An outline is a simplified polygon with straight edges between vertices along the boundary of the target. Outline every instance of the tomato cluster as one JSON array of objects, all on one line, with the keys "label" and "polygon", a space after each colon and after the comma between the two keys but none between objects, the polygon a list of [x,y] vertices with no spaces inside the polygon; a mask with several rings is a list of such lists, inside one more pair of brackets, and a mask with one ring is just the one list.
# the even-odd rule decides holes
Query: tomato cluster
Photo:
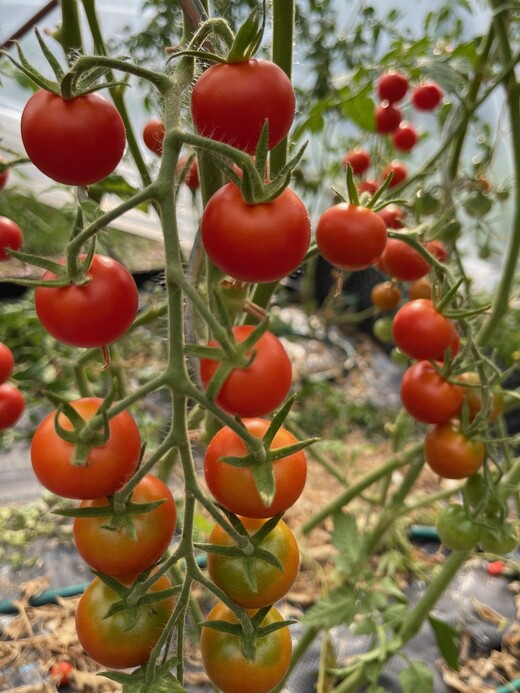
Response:
[{"label": "tomato cluster", "polygon": [[7,381],[11,377],[15,364],[15,360],[11,349],[4,343],[0,341],[0,431],[10,428],[15,425],[21,416],[25,408],[25,399],[22,393],[16,385]]}]

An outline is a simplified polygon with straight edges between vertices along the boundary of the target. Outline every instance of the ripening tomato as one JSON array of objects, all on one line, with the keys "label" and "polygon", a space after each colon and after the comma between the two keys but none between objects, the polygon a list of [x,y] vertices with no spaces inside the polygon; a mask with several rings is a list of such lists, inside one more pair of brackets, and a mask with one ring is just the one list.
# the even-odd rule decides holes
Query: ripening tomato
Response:
[{"label": "ripening tomato", "polygon": [[422,111],[432,111],[439,105],[444,95],[440,86],[435,81],[426,81],[413,89],[412,94],[412,102],[415,108]]},{"label": "ripening tomato", "polygon": [[[117,261],[108,257],[96,254],[86,274],[86,282],[82,284],[71,284],[61,287],[38,286],[35,291],[35,306],[38,317],[44,328],[59,341],[72,346],[90,348],[104,346],[121,338],[130,327],[137,313],[139,300],[137,287],[133,278],[129,271]],[[57,275],[47,270],[42,277],[42,281],[55,279]]]},{"label": "ripening tomato", "polygon": [[374,114],[376,127],[376,132],[379,134],[388,134],[394,132],[399,125],[402,119],[402,114],[400,109],[387,102],[384,102],[375,108]]},{"label": "ripening tomato", "polygon": [[427,260],[414,248],[404,241],[397,238],[388,238],[386,245],[378,263],[378,266],[381,270],[395,279],[402,281],[413,281],[426,275],[430,271],[430,266]]},{"label": "ripening tomato", "polygon": [[[223,693],[268,693],[281,682],[288,670],[292,653],[292,643],[289,627],[283,627],[271,632],[257,640],[254,659],[248,660],[241,651],[239,636],[208,627],[203,624],[200,646],[204,667],[208,676],[214,685]],[[224,621],[234,624],[240,623],[231,610],[221,601],[208,614],[207,621]],[[284,619],[273,606],[268,612],[261,624],[264,628]],[[250,612],[251,617],[255,611]]]},{"label": "ripening tomato", "polygon": [[[78,453],[77,446],[61,438],[56,430],[55,425],[57,412],[53,412],[45,417],[37,427],[31,442],[31,461],[36,476],[45,487],[54,493],[66,498],[81,499],[91,499],[109,496],[124,485],[136,469],[141,455],[141,439],[138,427],[129,411],[122,411],[109,419],[108,440],[100,445],[91,447],[85,459],[75,460]],[[95,397],[77,399],[70,404],[87,423],[96,416],[103,400]],[[66,414],[60,413],[58,419],[59,425],[66,431],[74,430],[72,424]],[[99,433],[103,431],[101,423]]]},{"label": "ripening tomato", "polygon": [[[254,518],[270,517],[286,510],[293,505],[302,493],[306,481],[307,467],[305,454],[302,449],[272,462],[276,486],[276,492],[270,505],[266,506],[259,495],[250,467],[236,467],[221,459],[228,456],[245,456],[249,451],[240,436],[228,427],[223,427],[212,438],[206,450],[204,462],[204,472],[207,485],[215,500],[226,509],[236,514]],[[265,419],[246,419],[242,422],[251,435],[261,438],[266,433],[270,422]],[[294,444],[298,441],[289,431],[282,427],[276,433],[271,446],[272,450]]]},{"label": "ripening tomato", "polygon": [[390,103],[394,103],[403,99],[408,90],[408,77],[402,73],[394,70],[390,70],[378,76],[377,85],[377,90],[378,96],[381,101],[387,101]]},{"label": "ripening tomato", "polygon": [[391,172],[392,177],[389,183],[389,188],[395,187],[406,180],[408,172],[407,173],[407,168],[404,163],[396,159],[394,160],[383,169],[382,176],[384,181]]},{"label": "ripening tomato", "polygon": [[91,93],[67,99],[42,89],[32,95],[24,108],[21,118],[21,135],[26,152],[34,165],[47,176],[56,181],[68,185],[84,186],[99,182],[113,172],[122,158],[126,144],[126,135],[123,120],[114,105],[97,93]]},{"label": "ripening tomato", "polygon": [[402,351],[411,357],[417,359],[439,359],[441,354],[447,349],[453,338],[453,323],[436,309],[431,300],[425,299],[417,299],[406,303],[399,309],[394,317],[392,331],[395,344]]},{"label": "ripening tomato", "polygon": [[429,279],[425,277],[421,277],[410,284],[408,290],[408,296],[411,301],[418,298],[432,299],[432,285]]},{"label": "ripening tomato", "polygon": [[[285,349],[280,341],[273,333],[266,331],[253,346],[249,354],[254,356],[250,364],[244,368],[235,368],[226,379],[216,398],[217,404],[225,410],[242,417],[262,416],[273,411],[282,404],[289,392],[292,381],[292,365]],[[200,360],[201,379],[206,389],[219,366],[219,361],[205,357]],[[232,328],[235,340],[239,343],[245,340],[255,328],[250,325],[239,325]],[[218,341],[211,340],[207,346],[218,347]]]},{"label": "ripening tomato", "polygon": [[[131,515],[130,519],[133,529],[131,533],[126,523],[127,518],[118,518],[110,515],[91,517],[75,517],[73,527],[73,538],[78,553],[89,566],[100,572],[115,576],[120,575],[138,574],[149,568],[160,559],[169,546],[175,530],[176,522],[176,506],[171,492],[165,483],[150,473],[139,481],[131,496],[131,503],[142,504],[163,500],[162,504],[150,511]],[[105,497],[81,502],[80,508],[99,508],[109,506],[109,500]]]},{"label": "ripening tomato", "polygon": [[[106,617],[108,610],[120,599],[116,592],[96,576],[87,588],[79,600],[76,613],[76,631],[80,643],[88,655],[102,666],[118,669],[132,668],[144,664],[148,659],[153,648],[158,641],[174,608],[174,599],[171,595],[152,603],[142,603],[135,607],[124,609]],[[167,576],[163,574],[148,590],[152,594],[171,588],[171,583]],[[117,578],[120,583],[130,588],[135,580],[135,576]]]},{"label": "ripening tomato", "polygon": [[[458,379],[463,386],[464,399],[468,412],[470,421],[474,419],[482,409],[484,398],[483,388],[479,374],[474,371],[469,371],[459,375]],[[495,421],[502,412],[504,407],[504,399],[500,392],[496,390],[492,390],[488,392],[488,421]]]},{"label": "ripening tomato", "polygon": [[472,475],[482,466],[485,456],[485,445],[481,442],[467,437],[459,428],[457,420],[452,420],[430,426],[426,432],[424,452],[426,461],[430,468],[441,477],[451,479],[461,479]]},{"label": "ripening tomato", "polygon": [[392,203],[379,210],[377,213],[384,222],[387,228],[396,229],[404,227],[405,211],[397,205]]},{"label": "ripening tomato", "polygon": [[165,127],[162,120],[155,118],[148,121],[145,125],[143,131],[143,140],[148,149],[159,156],[162,155],[163,149],[163,143],[165,132]]},{"label": "ripening tomato", "polygon": [[14,368],[15,362],[14,357],[12,352],[8,346],[2,342],[0,342],[0,384],[5,382],[11,375]]},{"label": "ripening tomato", "polygon": [[23,233],[19,225],[9,218],[4,216],[0,216],[0,261],[6,261],[12,258],[8,250],[17,250],[23,245]]},{"label": "ripening tomato", "polygon": [[56,662],[50,666],[49,671],[52,683],[53,683],[59,688],[68,685],[70,679],[70,675],[74,668],[72,664],[67,661],[62,660]]},{"label": "ripening tomato", "polygon": [[473,522],[462,505],[450,505],[441,510],[437,518],[436,525],[437,532],[441,541],[444,546],[453,551],[468,550],[472,549],[478,543],[481,534],[481,530],[480,526]]},{"label": "ripening tomato", "polygon": [[[219,587],[236,603],[245,608],[259,608],[273,604],[283,597],[290,589],[297,575],[299,566],[299,549],[295,536],[284,521],[280,520],[259,545],[259,548],[272,554],[280,564],[280,568],[256,557],[222,555],[208,551],[208,573],[213,582]],[[220,525],[216,523],[209,538],[209,543],[221,547],[232,547],[236,546],[234,541]],[[268,520],[251,518],[239,517],[250,536],[255,534]]]},{"label": "ripening tomato", "polygon": [[311,223],[305,205],[295,192],[287,187],[274,201],[253,205],[247,204],[243,199],[239,188],[231,181],[219,189],[210,199],[204,211],[201,222],[201,237],[207,254],[217,267],[235,279],[255,283],[266,283],[276,281],[296,270],[303,260],[310,244],[311,234]]},{"label": "ripening tomato", "polygon": [[320,217],[316,229],[316,244],[321,255],[329,262],[336,267],[347,270],[360,270],[369,267],[375,263],[381,255],[387,242],[387,234],[385,224],[378,214],[366,207],[341,202],[327,209]]},{"label": "ripening tomato", "polygon": [[[451,383],[440,375],[430,361],[423,360],[415,363],[408,368],[403,375],[400,388],[401,399],[404,407],[415,419],[424,423],[441,423],[447,421],[456,415],[460,410],[464,396],[463,388]],[[439,369],[442,364],[438,364]]]},{"label": "ripening tomato", "polygon": [[[190,190],[194,193],[200,186],[200,181],[198,164],[196,156],[191,159],[191,160],[189,165],[183,176],[183,181]],[[188,157],[181,157],[178,162],[177,171],[179,175],[182,175],[188,161]]]},{"label": "ripening tomato", "polygon": [[346,168],[348,164],[351,166],[353,174],[357,175],[361,175],[369,168],[371,160],[370,155],[366,150],[358,148],[347,153],[343,159],[343,167]]},{"label": "ripening tomato", "polygon": [[25,406],[25,399],[18,387],[9,383],[2,383],[0,386],[0,430],[4,430],[15,425],[23,413]]},{"label": "ripening tomato", "polygon": [[357,188],[360,195],[365,192],[373,195],[379,189],[380,185],[377,181],[371,179],[367,179],[357,184]]},{"label": "ripening tomato", "polygon": [[213,65],[202,73],[193,86],[191,101],[191,112],[195,127],[201,135],[233,146],[250,154],[254,154],[263,126],[267,119],[269,130],[268,149],[272,149],[283,140],[288,133],[293,121],[295,112],[295,94],[290,80],[284,71],[272,62],[252,58],[242,62]]},{"label": "ripening tomato", "polygon": [[382,282],[375,284],[371,291],[371,300],[373,305],[381,310],[389,311],[394,309],[399,303],[401,296],[400,290],[396,284],[390,281]]},{"label": "ripening tomato", "polygon": [[424,242],[424,246],[428,251],[428,252],[436,258],[440,262],[447,262],[449,255],[448,250],[445,245],[442,241],[438,239],[433,240]]},{"label": "ripening tomato", "polygon": [[400,151],[407,152],[413,149],[418,140],[418,134],[416,128],[406,121],[402,121],[392,135],[392,142],[395,148]]}]

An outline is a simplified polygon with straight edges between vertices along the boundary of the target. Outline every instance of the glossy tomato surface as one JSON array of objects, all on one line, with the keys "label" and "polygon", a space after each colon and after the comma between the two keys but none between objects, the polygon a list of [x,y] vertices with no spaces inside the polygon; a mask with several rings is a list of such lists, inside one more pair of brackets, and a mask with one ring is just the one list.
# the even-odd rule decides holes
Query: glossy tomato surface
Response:
[{"label": "glossy tomato surface", "polygon": [[0,261],[8,261],[11,257],[9,250],[19,250],[23,243],[23,233],[19,225],[9,218],[4,216],[0,216]]},{"label": "glossy tomato surface", "polygon": [[356,175],[361,175],[369,168],[371,160],[369,152],[363,149],[358,148],[351,151],[346,154],[343,159],[343,165],[346,169],[347,164],[351,166],[352,172]]},{"label": "glossy tomato surface", "polygon": [[144,125],[142,136],[143,136],[143,140],[148,149],[159,156],[162,155],[163,149],[163,143],[165,132],[165,127],[163,121],[156,118],[152,118]]},{"label": "glossy tomato surface", "polygon": [[390,70],[378,76],[377,85],[377,92],[380,100],[394,103],[402,100],[407,93],[409,84],[408,77],[404,74],[395,70]]},{"label": "glossy tomato surface", "polygon": [[425,459],[430,468],[440,476],[449,479],[460,479],[468,477],[477,472],[484,462],[485,454],[485,445],[481,442],[467,437],[460,429],[457,422],[453,420],[448,422],[433,425],[429,427],[425,436]]},{"label": "glossy tomato surface", "polygon": [[15,385],[8,383],[2,383],[0,386],[0,430],[4,430],[15,425],[21,416],[25,408],[25,398],[19,389]]},{"label": "glossy tomato surface", "polygon": [[440,86],[435,81],[427,81],[414,88],[412,92],[412,102],[415,108],[422,111],[430,111],[435,109],[441,102],[444,94]]},{"label": "glossy tomato surface", "polygon": [[126,134],[123,120],[114,105],[96,92],[67,99],[41,89],[33,95],[26,104],[21,116],[21,135],[26,152],[34,165],[46,175],[57,182],[69,185],[86,186],[100,181],[113,172],[122,158],[126,144]]},{"label": "glossy tomato surface", "polygon": [[454,331],[452,322],[437,311],[431,300],[427,299],[415,299],[404,304],[397,312],[394,318],[392,331],[395,344],[398,348],[409,356],[416,359],[440,359],[452,341]]},{"label": "glossy tomato surface", "polygon": [[243,199],[239,188],[233,183],[228,183],[219,189],[210,199],[204,211],[201,222],[201,235],[204,247],[209,257],[220,270],[234,278],[245,282],[262,283],[276,281],[296,270],[303,260],[308,249],[311,237],[311,223],[305,205],[295,192],[287,187],[274,201],[253,205],[247,204]]},{"label": "glossy tomato surface", "polygon": [[401,290],[392,282],[388,281],[386,282],[381,282],[374,285],[371,291],[371,300],[373,305],[381,310],[389,311],[394,309],[399,303],[401,295]]},{"label": "glossy tomato surface", "polygon": [[[431,362],[422,360],[415,363],[406,370],[401,381],[400,392],[403,405],[416,420],[426,423],[439,423],[447,421],[456,415],[460,411],[464,397],[464,388],[450,382],[442,377]],[[443,364],[437,364],[440,370]]]},{"label": "glossy tomato surface", "polygon": [[267,119],[269,128],[268,148],[271,149],[281,142],[288,133],[293,121],[295,112],[295,94],[290,80],[281,68],[269,61],[252,58],[242,62],[222,64],[214,64],[202,73],[193,86],[191,101],[191,112],[196,129],[201,135],[233,146],[250,154],[254,153],[264,124]]},{"label": "glossy tomato surface", "polygon": [[387,102],[384,102],[376,107],[374,112],[376,132],[379,134],[388,134],[394,132],[399,125],[402,119],[402,114],[399,108]]},{"label": "glossy tomato surface", "polygon": [[11,375],[15,364],[14,356],[11,350],[7,345],[0,341],[0,384],[5,382]]},{"label": "glossy tomato surface", "polygon": [[[35,291],[35,306],[38,317],[44,328],[59,341],[72,346],[90,348],[104,346],[121,338],[130,327],[137,313],[139,301],[137,286],[131,274],[122,264],[111,258],[97,254],[93,258],[86,275],[87,281],[83,284],[71,284],[61,287],[52,287],[38,286]],[[55,279],[57,275],[47,270],[43,275],[42,281]]]},{"label": "glossy tomato surface", "polygon": [[400,151],[407,152],[413,149],[418,140],[418,134],[416,128],[406,121],[401,121],[398,128],[394,132],[392,136],[392,142],[395,148]]},{"label": "glossy tomato surface", "polygon": [[[56,411],[48,415],[38,425],[31,442],[31,459],[34,472],[41,483],[50,491],[66,498],[83,499],[101,498],[110,495],[123,486],[137,468],[141,453],[141,437],[136,423],[128,411],[123,411],[109,419],[109,436],[106,443],[90,448],[85,461],[75,465],[76,446],[60,437],[55,428]],[[100,398],[91,397],[76,400],[70,403],[80,416],[87,422],[97,415],[102,402]],[[72,424],[66,415],[61,413],[58,418],[59,425],[67,431],[73,430]]]},{"label": "glossy tomato surface", "polygon": [[386,245],[378,263],[379,268],[393,278],[402,281],[414,281],[426,275],[430,270],[430,265],[427,259],[421,255],[418,251],[403,240],[396,238],[388,238]]},{"label": "glossy tomato surface", "polygon": [[[204,474],[209,490],[217,502],[229,511],[242,516],[254,518],[264,518],[273,516],[286,510],[294,504],[301,494],[305,485],[307,470],[306,456],[303,450],[283,457],[273,462],[276,491],[272,502],[266,507],[259,494],[250,468],[231,465],[222,459],[227,456],[240,457],[248,454],[248,449],[240,436],[228,427],[223,427],[212,438],[206,450],[204,462]],[[243,424],[250,433],[259,438],[263,437],[271,423],[263,418],[244,419]],[[277,431],[270,449],[275,449],[295,444],[297,440],[291,433],[282,427]]]}]

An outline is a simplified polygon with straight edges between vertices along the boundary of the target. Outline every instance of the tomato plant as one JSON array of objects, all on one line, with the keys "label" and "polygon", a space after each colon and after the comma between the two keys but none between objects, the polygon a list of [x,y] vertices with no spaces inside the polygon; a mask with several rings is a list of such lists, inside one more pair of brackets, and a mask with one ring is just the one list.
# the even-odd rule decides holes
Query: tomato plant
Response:
[{"label": "tomato plant", "polygon": [[408,288],[408,294],[409,300],[412,300],[420,298],[428,299],[432,299],[432,285],[429,279],[425,277],[422,277],[412,282],[411,282]]},{"label": "tomato plant", "polygon": [[406,165],[402,162],[398,160],[394,160],[384,168],[382,174],[382,178],[385,179],[390,174],[392,174],[392,177],[389,183],[389,188],[395,187],[406,180],[408,173]]},{"label": "tomato plant", "polygon": [[483,550],[493,553],[500,554],[506,554],[515,551],[518,545],[518,534],[513,524],[505,520],[502,524],[494,526],[483,526],[480,538],[480,544]]},{"label": "tomato plant", "polygon": [[199,169],[196,157],[192,158],[186,170],[186,167],[188,163],[188,157],[180,157],[177,168],[179,175],[183,175],[183,181],[189,189],[193,192],[199,189],[200,185]]},{"label": "tomato plant", "polygon": [[370,179],[366,179],[361,181],[357,184],[357,189],[360,194],[365,192],[372,195],[379,189],[380,185],[377,181]]},{"label": "tomato plant", "polygon": [[[130,327],[137,313],[139,300],[137,287],[131,274],[122,264],[111,258],[97,254],[93,258],[84,281],[59,287],[38,286],[35,291],[35,306],[38,317],[45,329],[59,341],[73,346],[89,348],[104,346],[121,338]],[[42,275],[42,281],[55,279],[56,275],[48,270]]]},{"label": "tomato plant", "polygon": [[394,309],[399,303],[401,296],[401,292],[397,285],[389,280],[385,282],[381,282],[373,286],[371,293],[371,300],[374,306],[382,310],[388,311]]},{"label": "tomato plant", "polygon": [[[243,368],[234,368],[226,379],[216,398],[216,402],[225,410],[243,417],[251,417],[262,416],[273,411],[282,404],[289,392],[292,380],[292,366],[286,351],[279,339],[267,330],[257,341],[249,354],[252,358],[251,364]],[[219,361],[203,357],[200,362],[200,372],[203,385],[207,388],[219,365]],[[247,325],[233,327],[233,334],[238,344],[246,339],[255,327]],[[219,343],[212,339],[207,346],[217,348]]]},{"label": "tomato plant", "polygon": [[[280,520],[259,545],[259,548],[272,554],[279,563],[279,567],[271,564],[259,557],[249,557],[244,554],[237,556],[222,555],[208,551],[208,573],[214,583],[218,586],[236,603],[246,608],[258,608],[274,604],[288,592],[295,580],[299,566],[299,550],[295,536],[284,521]],[[209,537],[209,543],[221,547],[235,547],[235,542],[220,525],[216,523]],[[259,530],[267,520],[251,518],[239,517],[250,536]]]},{"label": "tomato plant", "polygon": [[413,149],[418,140],[418,134],[416,128],[407,121],[401,121],[398,127],[394,132],[392,136],[392,142],[395,148],[400,151],[407,152]]},{"label": "tomato plant", "polygon": [[3,383],[11,376],[15,363],[14,357],[11,350],[7,345],[0,341],[0,384]]},{"label": "tomato plant", "polygon": [[238,187],[233,183],[228,183],[219,189],[210,199],[204,211],[201,222],[201,237],[207,254],[219,269],[236,279],[247,282],[262,283],[276,281],[296,270],[305,257],[311,239],[311,226],[307,208],[296,193],[287,187],[274,201],[252,205],[245,202]]},{"label": "tomato plant", "polygon": [[399,349],[413,358],[420,359],[438,359],[443,352],[449,347],[453,337],[453,323],[437,311],[431,300],[427,299],[416,299],[405,304],[397,311],[393,323],[393,337],[396,345]]},{"label": "tomato plant", "polygon": [[[149,568],[160,559],[168,547],[174,534],[176,523],[176,506],[172,494],[167,485],[154,475],[148,474],[139,481],[131,495],[131,503],[142,504],[163,501],[160,505],[151,511],[124,516],[111,515],[91,517],[75,517],[73,527],[73,537],[77,551],[88,565],[98,571],[111,575],[121,575],[138,574]],[[79,508],[109,508],[109,501],[106,497],[83,501]],[[129,531],[128,523],[131,523],[132,531]]]},{"label": "tomato plant", "polygon": [[405,211],[397,205],[392,203],[384,207],[377,212],[378,216],[383,220],[387,228],[396,229],[404,227]]},{"label": "tomato plant", "polygon": [[[172,596],[150,603],[144,603],[118,611],[107,617],[107,610],[120,600],[118,594],[97,576],[90,584],[80,598],[76,612],[76,630],[80,643],[89,656],[103,666],[118,669],[124,669],[139,666],[147,661],[153,648],[159,639],[173,610],[175,600]],[[164,575],[156,580],[147,594],[151,596],[172,586],[170,580]],[[134,583],[135,576],[118,577],[119,582],[128,587]]]},{"label": "tomato plant", "polygon": [[165,127],[163,121],[156,118],[148,120],[144,127],[142,135],[143,136],[143,140],[148,149],[159,156],[162,155],[163,147],[163,143],[165,132]]},{"label": "tomato plant", "polygon": [[376,132],[379,134],[386,134],[393,133],[398,127],[402,119],[402,114],[399,108],[389,103],[383,103],[376,106],[374,113],[376,128]]},{"label": "tomato plant", "polygon": [[409,84],[408,77],[404,74],[394,70],[390,70],[380,75],[377,80],[377,92],[378,96],[381,101],[387,101],[390,103],[394,103],[402,100],[407,93]]},{"label": "tomato plant", "polygon": [[443,98],[444,94],[440,86],[435,81],[429,80],[431,81],[426,81],[415,87],[412,91],[411,99],[414,107],[421,111],[432,111],[439,105]]},{"label": "tomato plant", "polygon": [[42,89],[31,96],[24,108],[21,119],[21,135],[26,152],[34,165],[47,176],[56,181],[67,185],[86,186],[104,179],[115,170],[123,155],[126,144],[126,135],[124,123],[116,107],[96,92],[67,99]]},{"label": "tomato plant", "polygon": [[471,549],[476,546],[479,541],[481,534],[481,528],[469,518],[463,506],[461,505],[450,505],[440,511],[437,518],[436,527],[441,542],[449,549],[454,551]]},{"label": "tomato plant", "polygon": [[356,175],[362,175],[370,167],[371,160],[369,152],[363,149],[357,148],[347,153],[343,159],[343,165],[346,169],[347,164],[351,166],[352,172]]},{"label": "tomato plant", "polygon": [[406,242],[394,237],[388,239],[386,245],[380,258],[378,264],[381,270],[396,280],[405,281],[413,281],[419,279],[427,274],[430,270],[430,265],[427,259],[422,256],[420,252]]},{"label": "tomato plant", "polygon": [[316,241],[320,254],[329,262],[340,269],[351,270],[360,270],[369,267],[375,263],[381,255],[385,247],[387,240],[386,226],[382,219],[374,212],[366,207],[343,202],[328,208],[320,217],[316,229]]},{"label": "tomato plant", "polygon": [[295,94],[290,80],[282,69],[272,62],[252,58],[238,63],[220,63],[211,66],[200,75],[194,85],[191,97],[191,112],[196,129],[202,135],[233,146],[250,154],[254,154],[263,125],[267,119],[269,129],[268,148],[272,149],[283,140],[288,133],[293,121],[295,112]]},{"label": "tomato plant", "polygon": [[4,216],[0,216],[0,261],[8,261],[11,257],[9,250],[19,250],[23,243],[23,233],[19,225],[9,218]]},{"label": "tomato plant", "polygon": [[[248,450],[244,441],[235,431],[226,426],[218,431],[211,440],[205,452],[204,473],[207,485],[215,500],[226,509],[239,515],[252,518],[261,518],[270,517],[286,510],[293,505],[302,493],[306,481],[307,467],[305,453],[301,450],[273,461],[273,468],[276,485],[276,491],[272,502],[266,506],[259,494],[250,467],[238,467],[226,462],[223,458],[232,456],[239,457],[246,455]],[[244,420],[243,424],[249,433],[259,438],[263,437],[270,425],[267,419],[253,418]],[[283,427],[277,431],[271,445],[271,450],[295,444],[297,439]]]},{"label": "tomato plant", "polygon": [[429,427],[425,436],[425,458],[427,463],[433,471],[442,477],[450,479],[461,479],[472,475],[482,466],[485,456],[485,447],[483,443],[477,440],[469,438],[461,431],[457,421],[452,420],[447,422],[436,424]]},{"label": "tomato plant", "polygon": [[[211,681],[224,693],[269,693],[284,677],[288,669],[292,652],[291,636],[288,627],[283,627],[257,639],[254,659],[247,659],[241,649],[239,636],[214,629],[203,624],[200,644],[200,648],[205,669]],[[222,621],[238,625],[238,620],[225,604],[218,602],[207,616],[207,621]],[[283,620],[280,614],[273,606],[262,621],[262,627],[267,627]]]},{"label": "tomato plant", "polygon": [[0,386],[0,431],[14,426],[21,416],[25,408],[25,399],[18,387],[9,383],[2,383]]},{"label": "tomato plant", "polygon": [[[482,385],[480,377],[478,373],[474,371],[466,371],[458,376],[458,379],[464,387],[462,389],[464,396],[464,401],[468,411],[469,419],[472,420],[477,416],[483,407],[484,397]],[[488,417],[490,421],[494,421],[502,412],[504,408],[504,398],[502,394],[495,389],[488,392],[488,406],[489,412]]]},{"label": "tomato plant", "polygon": [[[93,435],[93,445],[88,449],[81,448],[89,441],[84,439],[76,444],[63,439],[56,430],[56,418],[60,427],[66,431],[72,431],[73,427],[72,422],[66,414],[53,412],[46,416],[37,427],[31,442],[31,460],[34,472],[43,486],[60,496],[77,499],[93,499],[110,495],[123,486],[136,469],[141,455],[141,437],[136,423],[128,411],[123,411],[110,418],[107,431],[103,431],[102,421]],[[103,400],[94,396],[73,401],[70,405],[86,423],[92,420],[98,413]]]},{"label": "tomato plant", "polygon": [[[442,377],[431,362],[422,360],[415,363],[407,369],[401,380],[400,393],[403,405],[416,420],[426,423],[439,423],[447,421],[453,417],[460,411],[464,397],[463,388],[450,382]],[[439,369],[442,364],[438,364]]]},{"label": "tomato plant", "polygon": [[[1,173],[0,171],[0,191],[2,191],[5,187],[6,186],[10,176],[9,169],[5,168]],[[4,162],[2,157],[0,157],[0,164],[3,164]]]}]

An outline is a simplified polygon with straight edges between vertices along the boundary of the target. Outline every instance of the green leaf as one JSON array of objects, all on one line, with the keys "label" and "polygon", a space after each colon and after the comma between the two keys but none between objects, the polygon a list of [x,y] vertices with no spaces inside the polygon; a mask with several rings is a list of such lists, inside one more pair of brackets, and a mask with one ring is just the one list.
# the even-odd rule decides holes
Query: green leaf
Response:
[{"label": "green leaf", "polygon": [[408,668],[403,670],[399,673],[398,679],[403,693],[417,693],[418,690],[422,693],[432,693],[434,680],[432,670],[423,662],[415,660],[411,662]]},{"label": "green leaf", "polygon": [[342,114],[363,130],[373,132],[375,128],[374,109],[374,103],[372,97],[362,92],[345,101],[342,106]]},{"label": "green leaf", "polygon": [[349,514],[339,513],[334,516],[334,530],[332,536],[332,543],[338,550],[338,554],[335,560],[338,569],[347,575],[351,574],[354,567],[362,560],[364,560],[364,552],[361,540],[358,532],[355,518]]},{"label": "green leaf", "polygon": [[458,631],[451,625],[439,619],[431,614],[428,618],[435,635],[438,647],[447,663],[453,670],[459,670],[459,643],[460,639]]},{"label": "green leaf", "polygon": [[152,681],[148,680],[149,673],[147,670],[146,665],[137,669],[131,673],[117,672],[105,672],[98,674],[123,685],[124,693],[186,693],[186,689],[180,684],[178,680],[170,671],[179,663],[177,657],[169,660],[160,666],[155,668]]},{"label": "green leaf", "polygon": [[321,599],[306,612],[301,620],[304,624],[320,627],[324,629],[328,629],[334,626],[344,624],[350,624],[356,613],[356,594],[349,585],[345,585],[334,590],[326,597]]}]

